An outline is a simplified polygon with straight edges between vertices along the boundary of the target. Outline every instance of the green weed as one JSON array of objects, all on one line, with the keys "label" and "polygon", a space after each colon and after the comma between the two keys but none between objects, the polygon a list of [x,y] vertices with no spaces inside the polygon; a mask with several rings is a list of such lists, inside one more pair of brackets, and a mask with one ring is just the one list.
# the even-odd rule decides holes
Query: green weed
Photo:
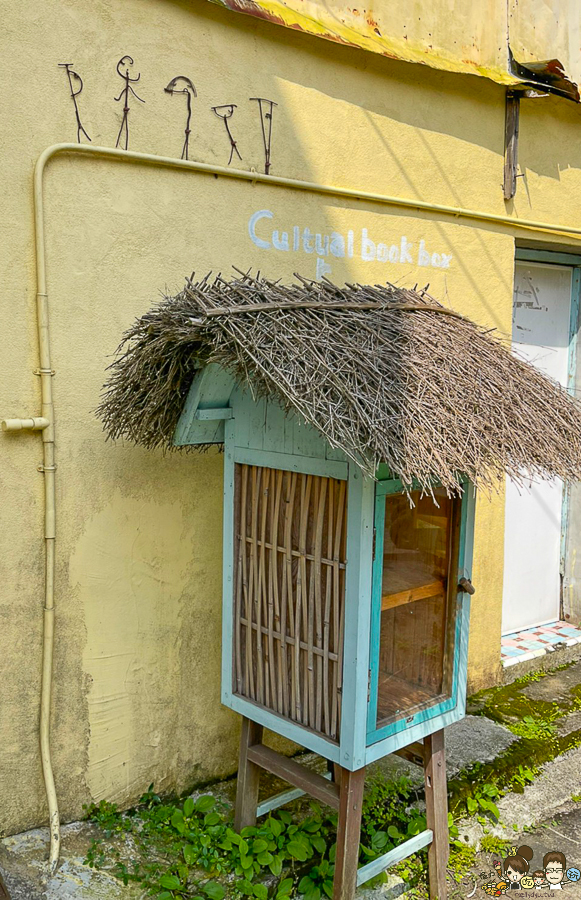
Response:
[{"label": "green weed", "polygon": [[[296,821],[287,810],[279,810],[238,834],[233,830],[229,810],[212,796],[189,797],[178,803],[164,801],[150,786],[137,807],[123,814],[114,804],[103,801],[87,808],[87,818],[103,829],[105,838],[93,842],[87,854],[86,864],[110,871],[126,884],[136,882],[159,900],[223,900],[228,884],[228,894],[234,898],[289,900],[299,892],[309,900],[321,900],[332,895],[336,844],[336,815],[323,812],[315,802],[311,803],[307,817]],[[413,806],[417,792],[407,777],[390,781],[378,775],[368,783],[363,808],[360,855],[360,864],[371,861],[426,828],[425,815]],[[418,855],[405,863],[419,885],[419,871],[423,869],[422,857]],[[122,859],[118,846],[124,837],[129,861]],[[451,839],[459,836],[450,815]],[[265,880],[274,880],[274,887],[266,888]]]},{"label": "green weed", "polygon": [[506,841],[493,835],[485,835],[480,842],[480,847],[483,852],[504,855],[506,849],[507,843]]},{"label": "green weed", "polygon": [[511,731],[518,736],[530,740],[538,740],[543,741],[550,740],[555,737],[557,730],[553,716],[546,718],[539,716],[525,715],[521,720],[513,723],[507,723]]}]

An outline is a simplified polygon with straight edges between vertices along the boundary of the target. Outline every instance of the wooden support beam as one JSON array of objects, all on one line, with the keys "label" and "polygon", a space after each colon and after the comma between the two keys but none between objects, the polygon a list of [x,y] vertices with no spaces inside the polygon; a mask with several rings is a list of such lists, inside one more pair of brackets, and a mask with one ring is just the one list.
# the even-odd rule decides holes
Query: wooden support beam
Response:
[{"label": "wooden support beam", "polygon": [[10,900],[10,896],[7,889],[0,873],[0,900]]},{"label": "wooden support beam", "polygon": [[424,763],[426,814],[427,829],[432,831],[433,839],[428,851],[430,900],[447,900],[446,872],[449,854],[448,812],[447,801],[447,785],[444,738],[444,730],[442,729],[424,738]]},{"label": "wooden support beam", "polygon": [[[339,811],[333,894],[333,900],[353,900],[356,886],[375,876],[379,871],[430,843],[428,854],[429,868],[430,900],[447,900],[446,874],[449,849],[444,729],[395,752],[400,756],[424,767],[427,830],[359,870],[358,865],[365,768],[353,772],[331,763],[326,778],[262,744],[263,727],[245,717],[242,724],[237,793],[234,825],[237,830],[256,824],[260,773],[261,768],[293,785],[298,790],[285,792],[261,804],[260,815],[304,792]],[[328,780],[332,773],[335,782]]]},{"label": "wooden support beam", "polygon": [[394,751],[394,755],[397,755],[402,758],[419,766],[424,766],[424,745],[419,742],[415,742],[398,750]]},{"label": "wooden support beam", "polygon": [[247,758],[254,765],[266,770],[335,809],[339,809],[339,787],[317,773],[263,745],[248,747]]},{"label": "wooden support beam", "polygon": [[239,832],[242,828],[256,824],[258,797],[260,777],[260,768],[249,759],[249,752],[253,748],[262,744],[263,726],[243,716],[240,743],[239,760],[234,824],[235,830]]},{"label": "wooden support beam", "polygon": [[224,407],[226,408],[214,408],[198,409],[194,415],[194,419],[202,421],[227,420],[233,418],[233,410],[230,408]]},{"label": "wooden support beam", "polygon": [[365,777],[365,767],[354,772],[340,768],[340,799],[338,820],[337,843],[333,889],[333,900],[353,900],[357,879],[363,794]]},{"label": "wooden support beam", "polygon": [[[257,811],[257,817],[259,817],[305,795],[305,791],[299,788],[293,788],[272,796],[258,804]],[[329,781],[334,780],[330,771],[321,777]]]},{"label": "wooden support beam", "polygon": [[518,158],[519,118],[520,112],[520,95],[513,91],[506,91],[505,138],[504,179],[504,200],[512,199],[516,193]]}]

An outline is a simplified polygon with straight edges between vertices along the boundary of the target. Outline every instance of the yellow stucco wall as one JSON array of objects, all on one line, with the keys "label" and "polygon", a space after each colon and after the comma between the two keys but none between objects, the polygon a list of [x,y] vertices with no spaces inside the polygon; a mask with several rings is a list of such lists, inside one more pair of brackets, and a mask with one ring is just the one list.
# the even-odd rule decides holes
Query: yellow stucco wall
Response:
[{"label": "yellow stucco wall", "polygon": [[[206,176],[62,156],[50,164],[46,180],[47,259],[54,367],[58,476],[57,612],[53,720],[54,768],[63,819],[73,819],[90,798],[130,804],[152,780],[159,789],[179,789],[235,770],[237,719],[219,705],[221,513],[221,455],[163,455],[105,442],[94,413],[108,360],[124,328],[167,290],[179,289],[186,273],[254,266],[275,277],[315,276],[317,254],[260,248],[249,238],[248,219],[262,209],[274,214],[257,222],[256,235],[270,242],[273,228],[292,231],[294,224],[322,234],[354,232],[354,257],[333,258],[330,278],[421,283],[451,306],[504,333],[510,330],[514,237],[497,229],[379,207]],[[76,137],[74,114],[61,62],[72,61],[86,83],[79,102],[84,125],[95,143],[113,147],[120,122],[116,60],[130,52],[142,77],[130,115],[130,149],[180,156],[185,100],[162,90],[175,75],[188,75],[196,84],[190,158],[225,165],[230,152],[223,126],[209,107],[237,103],[232,129],[247,168],[263,169],[262,139],[254,96],[275,100],[271,171],[293,177],[502,212],[503,89],[484,81],[392,62],[226,11],[203,2],[162,0],[47,0],[42,4],[2,4],[3,29],[0,62],[4,108],[2,143],[1,334],[0,415],[37,415],[39,402],[33,272],[32,167],[43,148]],[[42,822],[46,814],[37,742],[43,564],[41,447],[37,434],[0,435],[0,829],[16,831]],[[562,100],[523,103],[521,160],[526,173],[512,207],[518,215],[575,224],[581,195],[581,148],[577,139],[580,110]],[[488,683],[498,675],[503,542],[502,497],[478,502],[470,665],[472,686]],[[361,259],[362,228],[376,245],[407,247],[411,258],[397,263]],[[447,269],[417,264],[422,240],[424,252],[451,255]]]}]

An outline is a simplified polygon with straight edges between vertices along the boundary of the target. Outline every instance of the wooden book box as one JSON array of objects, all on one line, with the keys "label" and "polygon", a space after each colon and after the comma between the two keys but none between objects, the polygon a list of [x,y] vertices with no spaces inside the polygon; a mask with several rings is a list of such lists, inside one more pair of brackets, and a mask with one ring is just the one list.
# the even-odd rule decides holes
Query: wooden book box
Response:
[{"label": "wooden book box", "polygon": [[[339,811],[334,898],[352,898],[355,887],[422,847],[429,847],[431,897],[445,897],[448,841],[444,727],[464,717],[474,501],[474,489],[466,482],[463,497],[451,499],[436,485],[432,497],[402,483],[381,465],[375,481],[313,429],[271,400],[257,399],[217,365],[211,364],[196,375],[175,435],[175,445],[224,443],[224,538],[222,702],[243,716],[236,818],[237,828],[254,823],[257,816],[306,791]],[[427,830],[358,870],[359,835],[365,766],[393,752],[425,767]],[[333,763],[331,781],[262,745],[263,726],[291,739]],[[258,806],[259,773],[263,768],[287,780],[295,789]]]}]

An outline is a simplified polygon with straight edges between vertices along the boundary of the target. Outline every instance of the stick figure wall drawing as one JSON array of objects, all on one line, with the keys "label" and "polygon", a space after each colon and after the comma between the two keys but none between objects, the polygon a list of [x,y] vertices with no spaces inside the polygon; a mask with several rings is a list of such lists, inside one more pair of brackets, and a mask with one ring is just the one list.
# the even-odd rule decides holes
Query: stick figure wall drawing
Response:
[{"label": "stick figure wall drawing", "polygon": [[77,142],[81,144],[81,134],[84,134],[87,139],[91,143],[91,139],[82,124],[78,106],[77,98],[81,93],[83,89],[83,81],[80,75],[72,69],[72,63],[66,63],[57,65],[65,69],[68,77],[68,81],[70,89],[70,94],[73,101],[77,125]]},{"label": "stick figure wall drawing", "polygon": [[189,142],[191,131],[190,127],[192,111],[191,100],[192,96],[197,98],[197,91],[192,81],[185,76],[177,76],[169,82],[169,83],[163,90],[171,95],[178,93],[185,94],[187,99],[187,113],[186,124],[184,132],[185,137],[181,155],[181,159],[189,160]]},{"label": "stick figure wall drawing", "polygon": [[231,164],[234,153],[235,153],[241,161],[242,157],[237,147],[237,143],[234,139],[229,126],[228,120],[231,119],[237,106],[236,104],[226,104],[224,105],[212,107],[212,110],[216,116],[223,120],[224,124],[230,143],[231,150],[228,165]]},{"label": "stick figure wall drawing", "polygon": [[254,97],[249,99],[258,102],[261,124],[265,158],[265,174],[269,174],[271,163],[271,151],[272,129],[273,107],[279,105],[273,101],[264,98]]},{"label": "stick figure wall drawing", "polygon": [[[131,93],[139,102],[146,103],[143,99],[137,95],[131,85],[140,81],[140,73],[135,77],[132,78],[129,73],[129,67],[134,65],[134,59],[128,55],[124,55],[118,62],[116,68],[117,74],[124,80],[125,85],[118,97],[114,98],[117,103],[123,99],[124,104],[122,120],[115,147],[118,148],[124,139],[124,144],[123,149],[128,150],[129,136],[128,115],[130,110],[129,101]],[[121,71],[124,67],[125,71]]]}]

